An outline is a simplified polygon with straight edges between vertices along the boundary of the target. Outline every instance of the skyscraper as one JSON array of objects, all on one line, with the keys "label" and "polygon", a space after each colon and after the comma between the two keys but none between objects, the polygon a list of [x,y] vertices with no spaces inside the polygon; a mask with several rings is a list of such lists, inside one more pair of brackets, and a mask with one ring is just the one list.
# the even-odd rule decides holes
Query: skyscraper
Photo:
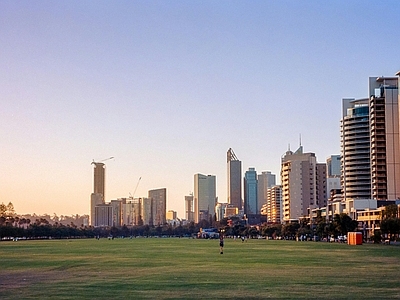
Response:
[{"label": "skyscraper", "polygon": [[296,152],[288,151],[285,154],[282,158],[281,171],[282,194],[283,210],[283,221],[287,222],[309,214],[308,210],[324,206],[326,203],[326,164],[317,164],[316,158],[314,153],[303,153],[303,148],[301,145]]},{"label": "skyscraper", "polygon": [[240,210],[242,210],[242,194],[241,183],[242,179],[241,161],[238,160],[233,150],[234,149],[229,148],[227,152],[227,185],[228,189],[227,193],[228,197],[228,203],[234,207],[236,207]]},{"label": "skyscraper", "polygon": [[[96,225],[96,218],[95,214],[96,212],[95,207],[98,205],[104,204],[105,202],[105,165],[104,163],[92,162],[94,166],[94,174],[93,189],[93,193],[91,194],[90,207],[90,225],[95,226],[99,226],[101,225]],[[103,221],[99,222],[103,224]]]},{"label": "skyscraper", "polygon": [[105,164],[103,163],[92,162],[92,163],[94,166],[94,186],[93,193],[96,194],[101,194],[103,198],[103,202],[105,199]]},{"label": "skyscraper", "polygon": [[343,116],[341,122],[341,137],[342,167],[342,180],[343,196],[345,200],[350,199],[371,199],[371,180],[370,157],[370,146],[369,101],[367,98],[361,99],[342,99],[342,110]]},{"label": "skyscraper", "polygon": [[200,220],[204,219],[208,221],[210,218],[214,218],[215,212],[215,207],[217,202],[216,193],[216,177],[212,175],[195,174],[194,177],[194,222],[198,224]]},{"label": "skyscraper", "polygon": [[369,93],[370,97],[369,102],[370,138],[371,154],[370,152],[371,166],[371,181],[372,195],[373,199],[382,200],[396,200],[400,195],[400,151],[399,128],[398,77],[369,77]]},{"label": "skyscraper", "polygon": [[188,222],[194,222],[194,212],[193,207],[194,209],[193,200],[193,194],[189,195],[191,196],[185,196],[185,217]]},{"label": "skyscraper", "polygon": [[244,213],[247,214],[260,214],[260,208],[258,205],[258,185],[257,174],[255,170],[255,168],[249,168],[249,170],[245,172],[244,183]]},{"label": "skyscraper", "polygon": [[166,188],[161,188],[159,189],[149,190],[148,194],[148,198],[151,199],[152,205],[152,209],[153,225],[156,226],[162,225],[166,223]]},{"label": "skyscraper", "polygon": [[343,99],[343,117],[341,123],[342,167],[342,180],[343,196],[345,200],[361,199],[394,200],[400,196],[400,157],[399,118],[399,96],[398,91],[399,77],[369,77],[369,98],[361,99]]},{"label": "skyscraper", "polygon": [[258,199],[258,208],[261,209],[261,207],[265,204],[267,204],[267,197],[268,189],[276,185],[276,175],[271,173],[270,171],[265,171],[267,172],[263,172],[257,176],[258,180],[258,191],[257,195]]},{"label": "skyscraper", "polygon": [[153,202],[151,198],[142,198],[141,201],[141,214],[143,222],[143,225],[150,225],[150,226],[154,225],[153,220]]}]

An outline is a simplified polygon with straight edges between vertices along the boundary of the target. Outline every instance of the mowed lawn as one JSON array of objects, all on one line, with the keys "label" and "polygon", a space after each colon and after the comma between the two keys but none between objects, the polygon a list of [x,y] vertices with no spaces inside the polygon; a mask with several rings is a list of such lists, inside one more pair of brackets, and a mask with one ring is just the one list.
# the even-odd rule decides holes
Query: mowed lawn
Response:
[{"label": "mowed lawn", "polygon": [[130,239],[43,240],[39,241],[0,242],[0,299],[141,299],[297,299],[387,299],[400,298],[400,246],[368,245],[351,246],[337,243],[252,240],[243,243],[239,240],[226,239],[224,255],[219,254],[219,240],[201,240],[185,238],[138,238]]}]

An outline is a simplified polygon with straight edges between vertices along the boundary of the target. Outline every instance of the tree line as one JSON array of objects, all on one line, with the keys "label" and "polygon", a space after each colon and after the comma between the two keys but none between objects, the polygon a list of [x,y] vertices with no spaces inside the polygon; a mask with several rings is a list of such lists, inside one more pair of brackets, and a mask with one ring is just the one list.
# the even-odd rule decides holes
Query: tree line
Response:
[{"label": "tree line", "polygon": [[[345,213],[335,215],[333,221],[329,222],[319,214],[312,222],[303,221],[286,224],[265,224],[257,226],[247,226],[245,220],[235,217],[218,221],[214,219],[202,220],[197,224],[191,222],[184,225],[180,224],[165,224],[161,226],[155,226],[145,225],[139,226],[103,227],[86,226],[82,223],[77,225],[73,222],[66,224],[56,221],[52,223],[46,218],[39,217],[34,220],[17,216],[11,202],[7,205],[0,203],[0,239],[9,238],[25,238],[29,239],[44,238],[83,238],[106,237],[133,237],[140,236],[144,237],[159,236],[194,237],[203,228],[216,228],[223,231],[226,236],[246,236],[251,238],[266,237],[274,239],[295,239],[301,237],[307,239],[337,237],[357,230],[358,222],[352,219]],[[389,205],[382,212],[380,230],[374,232],[373,241],[380,242],[385,236],[392,240],[400,235],[400,222],[397,205]]]}]

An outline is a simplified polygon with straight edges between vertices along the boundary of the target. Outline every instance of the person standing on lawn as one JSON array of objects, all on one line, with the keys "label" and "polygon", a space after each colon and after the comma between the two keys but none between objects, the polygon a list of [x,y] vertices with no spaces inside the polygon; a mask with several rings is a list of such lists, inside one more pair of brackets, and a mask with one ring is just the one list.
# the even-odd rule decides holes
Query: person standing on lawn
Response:
[{"label": "person standing on lawn", "polygon": [[220,250],[220,254],[223,254],[224,240],[224,236],[222,230],[219,234],[219,238]]}]

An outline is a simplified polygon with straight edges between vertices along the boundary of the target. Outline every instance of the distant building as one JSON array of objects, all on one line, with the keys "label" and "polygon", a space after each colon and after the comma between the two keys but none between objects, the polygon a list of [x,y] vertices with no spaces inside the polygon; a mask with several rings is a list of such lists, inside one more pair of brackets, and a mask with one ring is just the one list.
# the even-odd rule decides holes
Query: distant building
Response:
[{"label": "distant building", "polygon": [[126,199],[118,199],[116,200],[111,200],[110,204],[112,208],[112,212],[113,216],[112,226],[118,227],[122,226],[122,205],[125,204],[126,204]]},{"label": "distant building", "polygon": [[215,210],[216,210],[216,221],[220,221],[225,218],[226,210],[226,209],[228,205],[227,203],[217,203]]},{"label": "distant building", "polygon": [[193,194],[189,196],[185,196],[185,216],[187,221],[189,222],[193,222],[195,221],[194,214],[194,202],[193,204],[194,199]]},{"label": "distant building", "polygon": [[340,177],[328,177],[326,180],[326,186],[327,196],[333,190],[341,190],[341,182]]},{"label": "distant building", "polygon": [[225,217],[229,218],[230,217],[235,216],[239,216],[240,212],[238,208],[235,206],[228,204],[227,205],[225,209]]},{"label": "distant building", "polygon": [[91,195],[91,199],[90,204],[91,202],[90,211],[90,225],[95,226],[95,207],[104,203],[103,195],[99,193],[92,193]]},{"label": "distant building", "polygon": [[105,198],[105,165],[104,163],[100,163],[94,162],[92,163],[94,166],[94,186],[93,193],[97,194],[101,194],[103,198],[103,202]]},{"label": "distant building", "polygon": [[327,166],[327,177],[339,177],[340,179],[341,171],[341,160],[340,155],[331,155],[331,156],[327,158],[326,162]]},{"label": "distant building", "polygon": [[177,218],[177,212],[172,210],[168,210],[166,214],[166,219],[169,220],[176,220]]},{"label": "distant building", "polygon": [[327,167],[325,163],[317,163],[316,166],[316,189],[315,194],[316,198],[316,207],[321,208],[326,206],[327,205],[328,193],[327,195],[326,176],[327,178],[326,171]]},{"label": "distant building", "polygon": [[249,170],[245,172],[244,183],[244,213],[247,214],[258,214],[260,213],[260,209],[258,206],[258,185],[257,174],[255,170],[255,168],[249,168]]},{"label": "distant building", "polygon": [[148,225],[152,226],[154,225],[153,220],[153,202],[151,198],[142,198],[142,207],[141,211],[142,215],[143,225]]},{"label": "distant building", "polygon": [[283,217],[283,222],[289,222],[304,216],[308,216],[311,209],[318,208],[326,205],[327,196],[326,195],[326,164],[318,164],[314,153],[303,153],[303,148],[301,145],[296,152],[287,151],[282,158],[281,171],[282,195]]},{"label": "distant building", "polygon": [[243,209],[242,200],[242,187],[241,189],[242,176],[241,161],[238,160],[233,150],[234,149],[229,148],[227,152],[227,177],[228,181],[227,183],[228,191],[227,196],[228,194],[228,203],[233,206],[237,207],[239,211]]},{"label": "distant building", "polygon": [[258,193],[257,191],[258,202],[257,206],[260,210],[263,205],[267,203],[267,192],[269,188],[276,185],[276,175],[271,173],[270,171],[265,171],[267,172],[263,172],[257,176],[258,182]]},{"label": "distant building", "polygon": [[136,224],[134,224],[134,220],[133,213],[134,215],[133,207],[132,198],[128,198],[127,200],[125,197],[124,201],[125,200],[122,204],[121,208],[122,220],[122,225],[131,226]]},{"label": "distant building", "polygon": [[111,205],[109,204],[100,204],[95,207],[95,219],[94,226],[99,227],[108,227],[113,226],[113,209]]},{"label": "distant building", "polygon": [[148,191],[148,197],[151,199],[152,203],[152,207],[153,225],[156,226],[162,225],[166,223],[166,188],[159,188],[161,189],[156,189]]},{"label": "distant building", "polygon": [[94,166],[94,174],[93,172],[94,177],[93,184],[93,193],[91,194],[90,209],[90,225],[95,226],[95,208],[97,205],[104,204],[105,202],[105,164],[103,163],[91,162]]},{"label": "distant building", "polygon": [[204,219],[209,221],[210,217],[214,217],[215,213],[216,199],[216,176],[212,175],[195,174],[194,177],[194,222],[198,224],[200,220]]},{"label": "distant building", "polygon": [[[267,221],[271,223],[281,223],[283,217],[282,210],[282,189],[280,185],[276,185],[268,189],[266,210],[267,220]],[[264,215],[265,213],[265,207],[264,209]]]}]

